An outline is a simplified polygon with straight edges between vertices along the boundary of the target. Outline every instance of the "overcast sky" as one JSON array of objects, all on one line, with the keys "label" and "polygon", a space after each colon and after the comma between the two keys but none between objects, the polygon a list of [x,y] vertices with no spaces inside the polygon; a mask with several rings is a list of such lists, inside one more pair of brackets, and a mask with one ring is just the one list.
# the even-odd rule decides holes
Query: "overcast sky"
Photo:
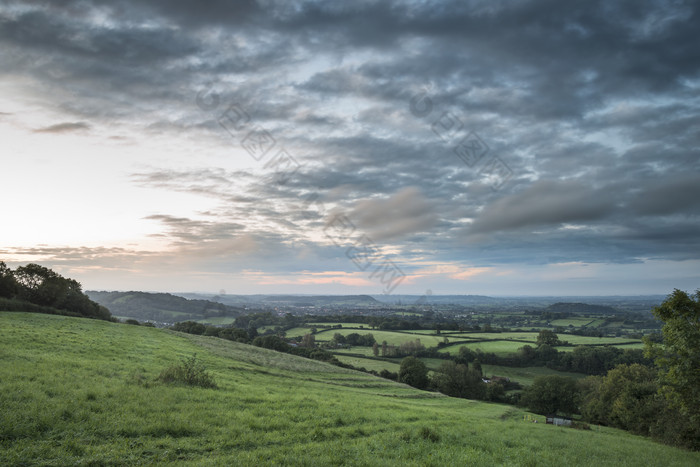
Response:
[{"label": "overcast sky", "polygon": [[677,288],[695,291],[700,281],[700,1],[354,1],[350,2],[130,0],[104,1],[5,1],[0,6],[0,153],[2,179],[0,257],[13,267],[35,261],[80,281],[86,289],[260,293],[358,293],[536,295],[666,294]]}]

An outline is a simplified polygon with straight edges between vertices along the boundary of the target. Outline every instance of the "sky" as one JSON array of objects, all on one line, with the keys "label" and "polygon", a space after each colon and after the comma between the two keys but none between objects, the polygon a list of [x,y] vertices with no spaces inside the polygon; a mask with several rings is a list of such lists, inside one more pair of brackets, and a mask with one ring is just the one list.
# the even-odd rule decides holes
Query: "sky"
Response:
[{"label": "sky", "polygon": [[80,281],[84,289],[177,292],[343,294],[613,295],[668,294],[675,288],[694,292],[700,283],[700,1],[581,1],[537,0],[373,1],[333,2],[299,1],[87,0],[5,1],[0,6],[0,175],[2,184],[0,258],[13,268],[34,261]]}]

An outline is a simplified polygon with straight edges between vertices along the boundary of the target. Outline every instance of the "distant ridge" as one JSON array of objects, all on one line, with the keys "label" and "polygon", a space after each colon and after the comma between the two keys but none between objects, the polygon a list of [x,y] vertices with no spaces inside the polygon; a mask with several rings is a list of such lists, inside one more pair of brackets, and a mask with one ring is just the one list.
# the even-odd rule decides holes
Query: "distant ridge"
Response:
[{"label": "distant ridge", "polygon": [[262,305],[271,306],[297,306],[301,307],[318,306],[377,306],[382,304],[370,295],[294,295],[290,294],[278,295],[271,294],[265,295],[260,294],[256,295],[211,295],[196,293],[183,293],[176,295],[191,299],[205,299],[229,305],[249,305],[258,306]]},{"label": "distant ridge", "polygon": [[189,320],[196,320],[216,316],[237,316],[241,314],[241,309],[214,301],[197,299],[193,300],[167,293],[154,293],[133,291],[125,292],[87,291],[86,294],[94,301],[110,309],[114,315],[142,320],[148,320],[160,322],[169,322]]}]

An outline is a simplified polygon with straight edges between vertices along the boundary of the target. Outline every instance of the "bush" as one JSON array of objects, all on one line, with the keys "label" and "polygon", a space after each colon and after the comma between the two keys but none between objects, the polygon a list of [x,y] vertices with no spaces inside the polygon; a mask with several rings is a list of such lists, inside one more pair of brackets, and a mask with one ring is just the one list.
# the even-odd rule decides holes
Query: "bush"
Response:
[{"label": "bush", "polygon": [[171,366],[162,371],[156,380],[170,384],[184,384],[190,386],[197,386],[205,388],[217,388],[214,377],[207,372],[205,367],[199,362],[195,353],[192,357],[182,360],[181,364]]},{"label": "bush", "polygon": [[410,356],[405,358],[401,361],[398,377],[398,381],[420,389],[425,389],[428,385],[429,381],[428,376],[428,370],[424,362],[414,357]]},{"label": "bush", "polygon": [[192,321],[185,321],[183,322],[179,322],[174,324],[170,329],[175,330],[173,331],[183,332],[191,334],[200,335],[204,334],[206,327],[205,325]]}]

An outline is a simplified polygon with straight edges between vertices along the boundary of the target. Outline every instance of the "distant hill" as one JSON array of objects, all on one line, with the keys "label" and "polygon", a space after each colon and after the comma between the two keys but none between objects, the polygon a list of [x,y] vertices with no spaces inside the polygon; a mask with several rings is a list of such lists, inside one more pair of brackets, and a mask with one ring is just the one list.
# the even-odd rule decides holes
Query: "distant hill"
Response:
[{"label": "distant hill", "polygon": [[86,294],[94,301],[108,308],[114,315],[133,318],[140,320],[150,320],[160,322],[172,322],[201,319],[222,316],[238,316],[243,311],[239,308],[208,300],[192,300],[167,293],[152,293],[131,291],[125,292],[87,291]]},{"label": "distant hill", "polygon": [[383,303],[394,305],[398,304],[405,305],[429,303],[430,304],[443,304],[466,305],[492,305],[503,301],[503,299],[496,298],[488,296],[475,295],[400,295],[377,295],[372,297]]},{"label": "distant hill", "polygon": [[545,311],[552,312],[578,313],[581,314],[612,314],[620,312],[611,306],[599,305],[594,305],[583,303],[574,303],[558,302],[547,307]]},{"label": "distant hill", "polygon": [[374,307],[382,304],[369,295],[227,295],[225,294],[212,296],[212,295],[193,293],[184,293],[177,295],[191,299],[205,299],[229,305],[270,306],[315,307],[323,306],[332,307],[346,307],[350,306],[363,307]]}]

